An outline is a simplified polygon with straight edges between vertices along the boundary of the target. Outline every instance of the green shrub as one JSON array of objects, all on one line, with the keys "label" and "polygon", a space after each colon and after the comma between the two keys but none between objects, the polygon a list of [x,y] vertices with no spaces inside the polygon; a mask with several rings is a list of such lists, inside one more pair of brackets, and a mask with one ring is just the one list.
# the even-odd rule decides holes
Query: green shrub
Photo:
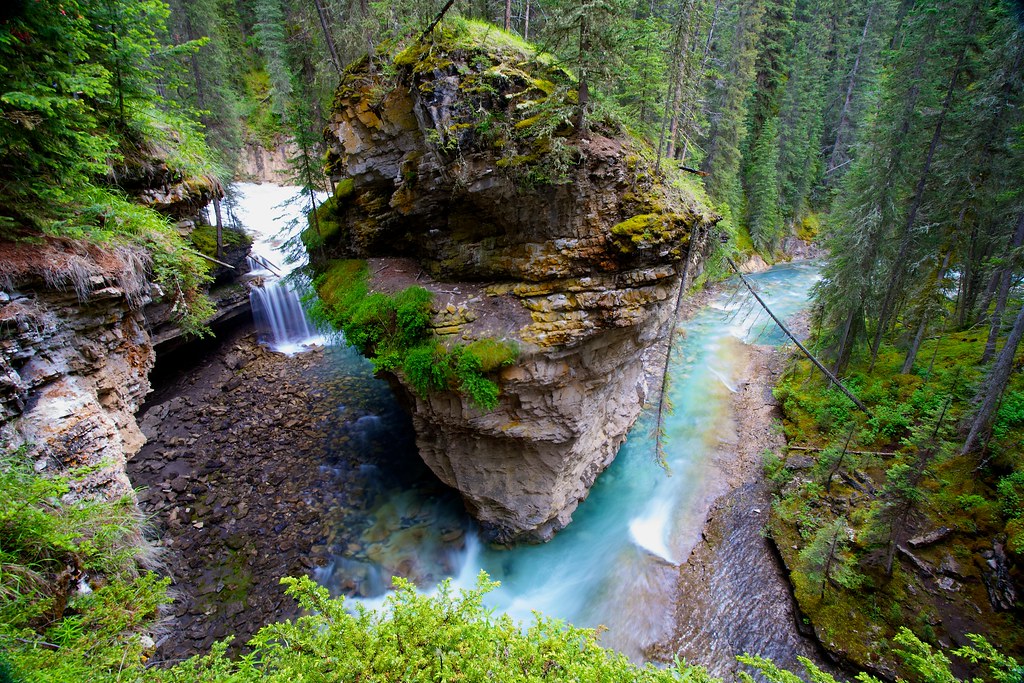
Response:
[{"label": "green shrub", "polygon": [[993,436],[997,439],[1004,439],[1014,430],[1024,426],[1024,391],[1007,391],[1003,398],[993,424]]},{"label": "green shrub", "polygon": [[161,683],[204,681],[367,681],[403,681],[408,682],[461,681],[632,681],[637,683],[687,680],[693,683],[709,683],[713,680],[702,668],[681,666],[665,669],[634,665],[623,655],[599,646],[597,630],[579,628],[538,615],[533,624],[522,627],[506,615],[496,615],[482,604],[484,594],[498,585],[481,573],[476,589],[454,592],[446,580],[434,595],[422,595],[406,580],[395,578],[396,589],[379,612],[357,607],[353,613],[347,609],[343,598],[331,599],[327,591],[306,577],[283,579],[289,595],[296,598],[307,614],[295,621],[272,624],[262,629],[250,642],[253,655],[234,661],[227,659],[222,644],[208,656],[195,658],[170,670],[148,672],[148,680]]},{"label": "green shrub", "polygon": [[1009,519],[1015,519],[1024,516],[1024,472],[1017,471],[1001,479],[997,486],[999,500],[1003,514]]},{"label": "green shrub", "polygon": [[896,441],[907,434],[912,423],[910,407],[904,404],[883,403],[873,407],[873,416],[866,421],[873,438],[883,438],[889,441]]},{"label": "green shrub", "polygon": [[[44,478],[35,473],[22,452],[8,449],[0,460],[0,647],[8,660],[0,663],[0,681],[7,670],[7,680],[30,680],[36,683],[111,679],[120,672],[136,670],[144,655],[141,635],[153,628],[159,607],[169,601],[167,593],[168,580],[140,570],[137,560],[141,539],[130,498],[114,502],[92,501],[62,502],[70,487],[68,478]],[[93,592],[79,592],[79,574],[100,580]]]},{"label": "green shrub", "polygon": [[448,388],[448,377],[446,357],[447,351],[437,343],[429,343],[415,347],[409,351],[403,364],[403,371],[406,377],[417,393],[422,396]]},{"label": "green shrub", "polygon": [[438,343],[431,330],[431,293],[421,287],[409,287],[393,295],[368,292],[368,269],[363,261],[333,261],[315,283],[321,299],[312,306],[312,316],[317,322],[330,324],[342,330],[347,341],[370,359],[377,371],[402,373],[417,394],[424,398],[432,392],[450,390],[463,394],[481,410],[492,410],[497,404],[500,387],[486,374],[514,362],[519,350],[511,343],[488,339],[479,340],[466,346],[457,345],[449,349]]}]

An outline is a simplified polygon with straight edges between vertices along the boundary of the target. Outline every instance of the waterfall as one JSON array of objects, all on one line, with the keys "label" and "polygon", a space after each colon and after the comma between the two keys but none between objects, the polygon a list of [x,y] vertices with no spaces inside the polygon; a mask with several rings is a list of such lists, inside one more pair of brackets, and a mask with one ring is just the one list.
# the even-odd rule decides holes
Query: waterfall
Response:
[{"label": "waterfall", "polygon": [[306,206],[292,200],[299,194],[300,188],[265,184],[240,183],[235,185],[237,200],[237,213],[242,223],[255,238],[249,263],[253,279],[250,285],[250,298],[254,320],[259,336],[260,342],[277,351],[292,354],[311,346],[323,344],[323,335],[310,321],[302,304],[301,296],[308,283],[295,276],[285,277],[303,264],[299,262],[289,263],[285,257],[285,243],[304,225],[303,212]]},{"label": "waterfall", "polygon": [[[254,321],[259,334],[260,342],[280,351],[292,352],[318,342],[321,337],[320,333],[308,318],[302,304],[300,295],[294,288],[293,283],[269,274],[249,289]],[[250,258],[250,268],[257,272],[260,266],[255,260]]]}]

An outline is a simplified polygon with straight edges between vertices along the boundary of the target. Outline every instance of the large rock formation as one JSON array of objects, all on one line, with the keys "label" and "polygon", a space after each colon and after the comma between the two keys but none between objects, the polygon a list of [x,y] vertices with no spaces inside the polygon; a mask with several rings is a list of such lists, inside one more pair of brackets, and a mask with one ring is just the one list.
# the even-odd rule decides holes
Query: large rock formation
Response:
[{"label": "large rock formation", "polygon": [[150,388],[148,375],[155,359],[142,308],[150,299],[151,287],[146,278],[147,257],[140,250],[124,247],[110,252],[51,239],[42,244],[0,243],[0,272],[5,282],[0,295],[0,442],[28,444],[37,471],[59,475],[69,468],[95,467],[85,479],[76,481],[74,494],[115,499],[132,493],[124,462],[142,446],[145,440],[133,417]]},{"label": "large rock formation", "polygon": [[[152,256],[140,246],[110,243],[102,247],[80,240],[39,237],[34,241],[0,242],[0,450],[24,445],[38,472],[57,475],[82,467],[87,475],[74,478],[69,496],[114,499],[134,495],[124,464],[146,442],[134,416],[150,390],[149,375],[156,358],[155,347],[159,342],[168,348],[185,340],[173,302],[150,279],[153,268]],[[211,178],[188,178],[173,170],[162,160],[160,151],[138,152],[135,157],[112,172],[112,179],[139,201],[177,222],[183,236],[196,229],[196,215],[220,190]],[[209,325],[248,310],[248,292],[242,285],[225,285],[211,296],[218,308]],[[243,240],[232,256],[243,264],[250,243]]]},{"label": "large rock formation", "polygon": [[350,67],[336,96],[334,114],[328,126],[329,166],[336,185],[334,197],[319,211],[306,239],[315,258],[370,258],[371,288],[388,292],[415,283],[434,291],[434,331],[449,345],[490,337],[515,341],[521,350],[517,362],[494,376],[501,389],[498,407],[483,413],[453,390],[418,396],[400,372],[391,377],[411,407],[421,456],[441,479],[461,492],[468,507],[495,540],[545,540],[567,523],[599,473],[609,465],[645,402],[658,391],[663,353],[656,344],[666,338],[681,290],[700,272],[715,220],[678,182],[671,188],[654,170],[652,150],[617,126],[593,119],[580,131],[575,80],[548,58],[494,28],[456,20],[437,29],[433,42],[412,44],[389,65],[362,63]]}]

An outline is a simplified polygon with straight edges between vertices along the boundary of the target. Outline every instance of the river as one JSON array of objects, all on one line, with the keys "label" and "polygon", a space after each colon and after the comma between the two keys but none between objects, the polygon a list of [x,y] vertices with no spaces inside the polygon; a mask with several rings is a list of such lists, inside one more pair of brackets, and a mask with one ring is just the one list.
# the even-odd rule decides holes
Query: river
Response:
[{"label": "river", "polygon": [[[388,461],[411,462],[409,439],[393,439],[394,434],[408,434],[408,422],[381,381],[372,377],[367,361],[341,349],[328,355],[336,372],[359,379],[375,399],[357,418],[339,422],[337,429],[349,435],[345,446],[375,454],[360,469],[364,487],[372,492],[366,509],[346,522],[360,540],[331,548],[332,559],[315,577],[335,593],[346,593],[371,605],[382,602],[390,575],[408,576],[426,590],[448,575],[456,586],[471,586],[481,569],[502,584],[486,598],[489,605],[522,620],[531,621],[533,610],[583,626],[607,626],[602,642],[640,660],[672,635],[678,594],[679,562],[685,562],[700,537],[710,504],[730,489],[721,469],[721,445],[740,438],[732,414],[732,395],[743,384],[744,344],[777,345],[786,339],[748,294],[732,281],[723,284],[707,305],[679,325],[668,368],[668,391],[674,408],[664,424],[664,467],[655,456],[651,410],[637,422],[613,464],[602,474],[566,529],[547,544],[504,549],[485,547],[478,542],[471,522],[452,498],[438,495],[436,485],[415,485],[405,465],[392,472]],[[810,288],[819,279],[816,265],[804,262],[778,266],[749,278],[769,305],[784,320],[805,308]],[[269,204],[287,192],[242,186],[246,214],[253,220],[273,215]],[[286,351],[296,351],[296,340],[288,340]]]}]

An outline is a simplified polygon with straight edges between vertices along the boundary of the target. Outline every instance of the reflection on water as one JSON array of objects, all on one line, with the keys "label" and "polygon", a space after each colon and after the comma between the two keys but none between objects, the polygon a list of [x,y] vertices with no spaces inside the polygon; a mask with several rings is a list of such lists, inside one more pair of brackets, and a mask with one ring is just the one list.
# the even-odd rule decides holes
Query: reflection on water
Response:
[{"label": "reflection on water", "polygon": [[[481,568],[502,584],[487,599],[489,605],[528,622],[534,610],[584,626],[608,626],[602,642],[639,659],[646,648],[670,634],[677,571],[674,564],[686,558],[698,539],[708,503],[725,490],[725,484],[709,472],[711,453],[737,437],[729,411],[731,394],[744,379],[738,376],[743,343],[778,344],[786,340],[747,292],[727,287],[713,302],[680,326],[680,336],[670,360],[669,394],[675,409],[665,423],[667,472],[655,459],[651,415],[643,414],[613,464],[598,479],[585,502],[575,512],[574,521],[547,544],[504,549],[481,547],[465,517],[450,502],[435,501],[437,491],[390,470],[384,457],[376,470],[365,472],[365,485],[378,490],[373,508],[360,513],[363,520],[362,542],[341,550],[332,564],[316,577],[334,591],[368,597],[381,595],[391,574],[411,577],[426,589],[445,576],[453,576],[457,585],[471,586]],[[765,299],[783,320],[800,310],[817,275],[816,265],[788,264],[750,278]],[[391,444],[395,426],[383,414],[395,410],[392,399],[381,395],[380,422],[366,421],[362,435],[370,442]]]}]

